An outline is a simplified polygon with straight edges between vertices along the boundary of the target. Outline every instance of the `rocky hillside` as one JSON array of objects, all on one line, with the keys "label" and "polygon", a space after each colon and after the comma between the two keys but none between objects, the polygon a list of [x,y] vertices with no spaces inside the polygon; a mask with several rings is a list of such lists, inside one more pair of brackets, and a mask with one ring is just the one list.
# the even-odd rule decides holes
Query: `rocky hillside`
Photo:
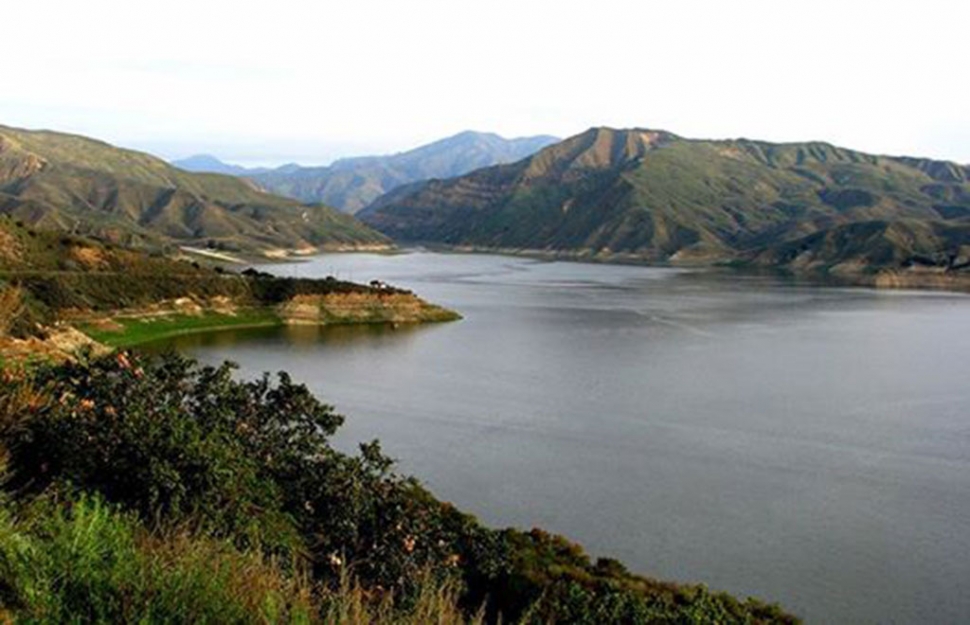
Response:
[{"label": "rocky hillside", "polygon": [[542,136],[512,139],[505,139],[495,134],[468,131],[406,152],[387,156],[377,156],[343,159],[328,167],[296,167],[289,165],[273,171],[249,176],[257,184],[268,191],[307,202],[319,202],[339,208],[347,213],[355,213],[381,195],[401,185],[436,178],[447,178],[467,173],[481,167],[517,161],[556,141],[554,137]]},{"label": "rocky hillside", "polygon": [[822,143],[775,144],[748,140],[690,140],[662,131],[595,128],[545,149],[519,162],[478,170],[462,177],[412,184],[385,195],[359,215],[363,221],[395,239],[492,249],[541,251],[591,257],[680,262],[735,261],[806,268],[867,270],[929,264],[945,269],[962,266],[970,255],[970,167],[932,160],[875,156]]},{"label": "rocky hillside", "polygon": [[266,194],[247,181],[224,175],[187,173],[147,154],[121,149],[89,138],[47,131],[27,131],[0,126],[0,211],[33,226],[87,235],[126,245],[151,246],[186,244],[253,253],[388,245],[386,238],[347,216],[324,206],[305,206],[295,201]]},{"label": "rocky hillside", "polygon": [[94,339],[109,345],[130,345],[170,335],[224,328],[302,324],[416,323],[458,319],[458,314],[426,302],[410,292],[382,284],[362,285],[329,278],[325,280],[280,278],[252,269],[237,274],[185,258],[169,257],[119,247],[75,235],[38,230],[0,214],[0,362],[13,356],[62,355]]}]

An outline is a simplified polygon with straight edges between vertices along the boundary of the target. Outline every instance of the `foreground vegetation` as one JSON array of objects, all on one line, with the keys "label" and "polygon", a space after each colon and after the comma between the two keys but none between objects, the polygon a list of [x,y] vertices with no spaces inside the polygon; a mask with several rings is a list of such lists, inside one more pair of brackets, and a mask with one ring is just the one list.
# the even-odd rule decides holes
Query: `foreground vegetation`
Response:
[{"label": "foreground vegetation", "polygon": [[353,457],[334,450],[328,442],[344,419],[284,374],[247,381],[234,380],[232,366],[205,367],[175,354],[153,357],[120,353],[104,358],[79,358],[77,362],[4,373],[0,393],[0,440],[7,476],[0,513],[0,607],[9,621],[60,621],[416,623],[513,622],[535,623],[792,622],[793,618],[772,605],[632,575],[612,559],[591,560],[578,545],[541,531],[493,530],[433,497],[415,479],[399,475],[376,442],[364,444]]}]

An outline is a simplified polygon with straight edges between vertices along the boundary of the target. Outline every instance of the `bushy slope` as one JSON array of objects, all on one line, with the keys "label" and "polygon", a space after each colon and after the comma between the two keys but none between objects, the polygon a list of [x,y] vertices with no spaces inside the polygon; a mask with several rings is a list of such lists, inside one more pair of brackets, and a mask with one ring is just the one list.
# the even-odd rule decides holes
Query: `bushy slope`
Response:
[{"label": "bushy slope", "polygon": [[[398,475],[376,442],[363,444],[356,456],[338,452],[329,441],[344,419],[283,373],[276,379],[237,380],[230,364],[210,368],[173,354],[152,358],[124,354],[19,373],[0,371],[0,456],[9,460],[4,492],[15,502],[0,501],[0,617],[57,621],[68,615],[81,621],[210,622],[297,622],[356,623],[327,608],[329,595],[351,578],[364,589],[358,600],[374,605],[391,598],[401,607],[421,606],[428,587],[445,590],[432,611],[379,622],[459,623],[454,598],[469,616],[483,610],[487,622],[525,623],[793,623],[794,617],[754,599],[741,600],[697,586],[667,583],[631,574],[613,559],[591,560],[578,545],[541,531],[493,530],[434,497],[413,478]],[[39,523],[13,523],[9,512],[39,509]]]},{"label": "bushy slope", "polygon": [[117,148],[85,137],[45,131],[30,131],[0,127],[0,211],[36,226],[92,235],[119,243],[160,245],[168,243],[207,244],[224,249],[252,252],[279,249],[313,248],[387,243],[385,238],[345,215],[323,206],[310,207],[259,191],[252,183],[228,176],[185,172],[147,154]]},{"label": "bushy slope", "polygon": [[[707,141],[684,139],[665,132],[596,128],[561,142],[517,163],[479,170],[458,178],[414,184],[391,192],[360,213],[362,220],[396,239],[495,248],[539,250],[651,260],[748,261],[782,264],[795,259],[781,250],[806,236],[842,228],[831,240],[845,243],[818,248],[811,263],[822,267],[852,260],[860,266],[878,267],[909,262],[912,255],[936,258],[966,255],[966,224],[970,223],[970,167],[922,159],[879,157],[820,143],[776,144],[745,140]],[[865,232],[843,227],[868,222],[909,224],[898,228],[918,228],[949,233],[935,238],[924,237],[910,250],[902,236],[883,239],[894,251],[873,253],[855,235]]]},{"label": "bushy slope", "polygon": [[447,178],[463,174],[482,167],[519,160],[556,141],[554,137],[540,136],[507,140],[494,134],[469,131],[396,155],[353,158],[339,160],[329,167],[316,167],[304,168],[287,166],[274,171],[248,176],[261,187],[269,191],[308,202],[319,202],[334,206],[349,213],[355,213],[381,195],[401,185],[434,178]]},{"label": "bushy slope", "polygon": [[[185,259],[120,247],[79,236],[34,229],[5,215],[0,215],[0,357],[4,356],[3,338],[7,333],[19,338],[46,335],[52,326],[64,328],[63,323],[80,324],[86,333],[108,344],[129,344],[170,332],[211,329],[222,326],[279,325],[299,316],[302,323],[388,323],[444,321],[459,318],[455,313],[425,302],[410,292],[384,285],[368,286],[333,279],[282,278],[249,269],[240,275]],[[95,322],[110,321],[109,328],[86,327]]]}]

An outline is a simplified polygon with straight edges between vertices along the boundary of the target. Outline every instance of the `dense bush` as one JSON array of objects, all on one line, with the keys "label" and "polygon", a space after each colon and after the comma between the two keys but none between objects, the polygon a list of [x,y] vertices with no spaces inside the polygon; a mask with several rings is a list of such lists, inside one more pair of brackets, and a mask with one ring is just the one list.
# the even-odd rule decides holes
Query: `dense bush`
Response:
[{"label": "dense bush", "polygon": [[248,545],[260,545],[289,552],[298,548],[299,540],[282,505],[283,496],[272,472],[286,463],[288,454],[327,452],[326,440],[342,419],[282,375],[280,385],[272,389],[267,379],[241,384],[231,380],[230,368],[198,368],[192,362],[176,356],[145,362],[120,354],[115,357],[45,369],[35,374],[37,383],[54,386],[53,399],[33,416],[12,440],[13,488],[41,492],[56,484],[94,490],[149,519],[156,517],[174,522],[192,522],[217,535],[232,537]]},{"label": "dense bush", "polygon": [[319,570],[335,568],[334,562],[352,562],[358,576],[389,588],[405,584],[413,572],[429,564],[454,562],[455,528],[474,525],[472,521],[433,499],[414,480],[398,477],[376,443],[363,445],[361,454],[354,458],[334,451],[327,441],[343,419],[282,373],[275,385],[267,377],[242,382],[232,379],[232,366],[204,367],[174,354],[148,360],[122,354],[34,371],[31,383],[49,388],[48,399],[7,439],[11,447],[12,488],[18,492],[42,493],[54,488],[92,490],[153,522],[193,523],[211,534],[235,539],[242,546],[255,546],[290,555],[309,555]]},{"label": "dense bush", "polygon": [[[349,580],[361,587],[369,605],[381,605],[392,596],[397,609],[413,610],[429,601],[428,589],[462,588],[460,602],[469,615],[485,605],[486,618],[528,622],[762,622],[791,620],[776,608],[707,591],[702,587],[665,584],[632,575],[614,560],[591,561],[578,545],[543,532],[494,531],[432,496],[415,479],[399,476],[376,442],[364,445],[355,457],[335,451],[328,441],[343,419],[284,374],[245,382],[233,378],[233,366],[207,367],[175,354],[146,358],[131,354],[42,368],[5,388],[22,388],[17,398],[0,405],[10,416],[0,434],[9,447],[10,491],[23,499],[83,499],[88,492],[134,515],[153,533],[187,532],[201,540],[229,544],[253,557],[276,557],[289,576],[305,570],[325,594],[337,592]],[[352,605],[334,601],[323,611],[351,609]]]}]

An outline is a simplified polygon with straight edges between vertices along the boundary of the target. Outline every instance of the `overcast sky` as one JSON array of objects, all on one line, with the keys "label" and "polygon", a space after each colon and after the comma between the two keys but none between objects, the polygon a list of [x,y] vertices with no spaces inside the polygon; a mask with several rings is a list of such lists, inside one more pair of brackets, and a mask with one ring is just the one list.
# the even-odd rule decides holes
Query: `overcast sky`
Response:
[{"label": "overcast sky", "polygon": [[194,0],[32,0],[3,3],[0,124],[78,132],[173,158],[206,151],[230,161],[252,164],[325,163],[338,156],[399,151],[467,129],[493,131],[508,137],[539,134],[572,135],[594,125],[661,128],[689,137],[745,137],[781,141],[818,139],[877,153],[924,155],[970,163],[970,86],[968,82],[970,3],[966,0],[873,1],[859,0],[672,0],[666,1],[412,0],[216,1]]}]

